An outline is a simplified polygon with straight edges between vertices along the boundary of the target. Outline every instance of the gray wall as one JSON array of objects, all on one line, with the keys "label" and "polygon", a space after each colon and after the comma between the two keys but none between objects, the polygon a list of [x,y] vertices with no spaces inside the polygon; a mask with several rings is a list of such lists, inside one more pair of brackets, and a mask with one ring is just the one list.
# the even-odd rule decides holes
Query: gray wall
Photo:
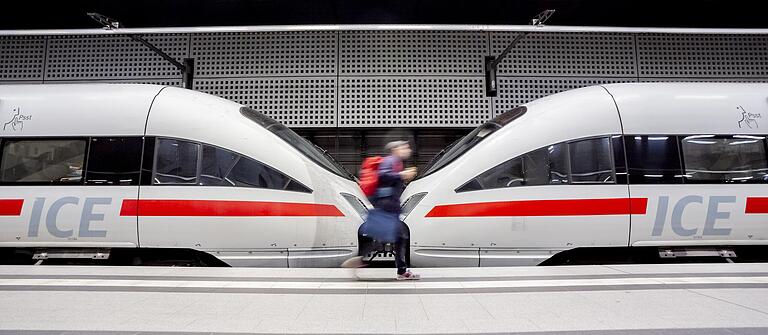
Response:
[{"label": "gray wall", "polygon": [[[148,39],[175,58],[193,57],[196,61],[195,88],[251,106],[294,128],[369,128],[396,127],[419,128],[435,127],[463,128],[472,127],[500,112],[534,99],[568,89],[604,83],[650,81],[768,81],[768,35],[709,35],[587,32],[579,33],[543,32],[530,35],[515,48],[499,68],[500,93],[498,99],[484,96],[483,56],[499,54],[516,32],[457,31],[290,31],[285,32],[207,33],[150,35]],[[0,83],[135,82],[180,85],[180,76],[174,67],[138,43],[119,35],[86,35],[82,36],[0,36]]]},{"label": "gray wall", "polygon": [[[498,55],[517,32],[461,31],[287,31],[277,32],[159,34],[147,36],[153,43],[177,59],[192,57],[196,60],[195,88],[253,107],[296,129],[299,133],[326,149],[351,171],[356,172],[363,156],[381,153],[382,145],[393,138],[409,138],[417,150],[412,164],[423,165],[437,152],[473,127],[499,113],[520,104],[564,90],[603,83],[657,81],[768,81],[768,35],[714,35],[580,32],[539,32],[526,37],[509,55],[499,68],[500,97],[488,98],[484,96],[483,56]],[[174,67],[137,42],[120,35],[86,35],[78,36],[0,36],[0,83],[123,82],[155,83],[180,86],[180,75]]]}]

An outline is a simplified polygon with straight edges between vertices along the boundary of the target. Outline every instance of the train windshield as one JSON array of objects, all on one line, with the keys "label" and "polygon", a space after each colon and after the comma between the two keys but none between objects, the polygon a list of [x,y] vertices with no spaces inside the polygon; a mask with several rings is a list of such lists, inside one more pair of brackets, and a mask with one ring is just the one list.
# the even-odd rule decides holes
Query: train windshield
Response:
[{"label": "train windshield", "polygon": [[421,177],[428,175],[442,168],[463,154],[486,138],[491,134],[501,128],[523,115],[527,109],[525,106],[519,106],[500,115],[476,128],[467,135],[447,147],[437,154],[427,165],[422,171]]},{"label": "train windshield", "polygon": [[255,122],[271,132],[295,148],[308,158],[319,165],[335,174],[347,179],[354,180],[354,176],[345,169],[325,150],[315,145],[288,128],[284,125],[269,117],[253,109],[246,107],[241,107],[240,111],[242,115]]}]

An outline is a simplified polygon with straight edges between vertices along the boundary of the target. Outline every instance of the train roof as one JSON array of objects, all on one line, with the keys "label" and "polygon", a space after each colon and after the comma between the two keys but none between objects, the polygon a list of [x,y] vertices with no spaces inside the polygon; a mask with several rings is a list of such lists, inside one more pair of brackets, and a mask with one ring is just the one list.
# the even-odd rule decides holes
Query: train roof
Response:
[{"label": "train roof", "polygon": [[[764,83],[627,83],[602,85],[613,98],[620,115],[624,133],[629,134],[699,134],[703,133],[722,134],[768,134],[768,124],[759,128],[760,118],[764,115],[768,116],[768,84]],[[757,126],[746,127],[742,121],[745,117],[758,119]]]},{"label": "train roof", "polygon": [[[768,83],[707,83],[655,82],[653,83],[626,83],[591,86],[567,91],[545,97],[525,104],[531,114],[546,113],[556,119],[567,120],[568,127],[557,131],[572,138],[596,135],[604,130],[602,126],[613,127],[614,121],[610,121],[617,110],[621,129],[626,134],[666,134],[670,135],[701,134],[768,134],[768,124],[759,128],[763,116],[768,116]],[[757,120],[757,126],[744,127],[744,118]],[[595,113],[594,109],[601,109],[603,113]]]},{"label": "train roof", "polygon": [[51,84],[39,85],[24,84],[20,85],[0,85],[0,124],[4,125],[16,119],[24,125],[16,128],[8,127],[0,128],[0,134],[7,136],[79,136],[87,135],[94,136],[143,135],[148,113],[153,100],[164,87],[159,85],[133,84]]}]

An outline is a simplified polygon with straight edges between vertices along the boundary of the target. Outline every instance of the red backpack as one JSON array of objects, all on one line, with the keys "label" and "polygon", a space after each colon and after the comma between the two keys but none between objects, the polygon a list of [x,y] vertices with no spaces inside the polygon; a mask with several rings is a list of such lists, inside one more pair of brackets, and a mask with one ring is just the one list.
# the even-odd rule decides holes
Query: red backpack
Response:
[{"label": "red backpack", "polygon": [[383,159],[381,156],[367,157],[362,163],[360,174],[359,183],[360,187],[365,195],[369,197],[373,196],[376,192],[378,185],[379,174],[378,176],[379,165]]}]

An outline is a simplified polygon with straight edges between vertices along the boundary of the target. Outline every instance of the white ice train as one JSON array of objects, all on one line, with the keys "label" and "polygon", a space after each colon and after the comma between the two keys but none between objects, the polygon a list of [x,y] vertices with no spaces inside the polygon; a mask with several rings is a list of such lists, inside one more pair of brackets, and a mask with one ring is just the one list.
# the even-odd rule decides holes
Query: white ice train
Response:
[{"label": "white ice train", "polygon": [[[229,101],[193,91],[149,85],[0,85],[0,222],[0,260],[102,258],[115,263],[152,264],[161,261],[184,264],[252,266],[335,266],[357,251],[356,231],[369,205],[350,175],[327,155],[285,127],[255,111]],[[496,117],[441,153],[403,195],[405,219],[411,230],[411,256],[414,266],[475,266],[565,263],[587,256],[602,259],[637,255],[626,250],[661,250],[656,258],[688,254],[732,256],[750,246],[768,245],[768,165],[763,114],[768,113],[768,84],[616,84],[579,89],[537,100]]]},{"label": "white ice train", "polygon": [[768,104],[768,84],[736,84],[650,83],[605,85],[578,89],[542,98],[497,116],[442,152],[404,192],[403,214],[411,230],[411,255],[414,266],[479,266],[564,263],[587,256],[599,259],[646,257],[633,251],[648,250],[658,259],[688,255],[739,256],[738,251],[768,245],[768,163],[766,151]]},{"label": "white ice train", "polygon": [[[46,259],[79,257],[119,259],[148,263],[166,256],[184,262],[217,263],[216,258],[232,266],[335,266],[357,252],[356,231],[369,204],[351,176],[322,151],[282,125],[256,111],[227,100],[194,91],[151,85],[93,85],[0,85],[0,240],[0,257]],[[183,250],[195,250],[191,254],[179,253]]]}]

